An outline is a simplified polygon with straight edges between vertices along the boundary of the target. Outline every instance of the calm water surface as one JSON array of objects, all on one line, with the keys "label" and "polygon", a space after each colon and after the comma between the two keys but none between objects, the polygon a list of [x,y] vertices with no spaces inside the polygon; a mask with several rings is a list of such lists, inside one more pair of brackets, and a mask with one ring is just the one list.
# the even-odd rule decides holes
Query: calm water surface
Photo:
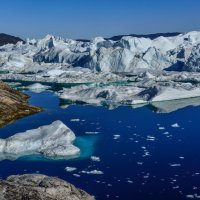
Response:
[{"label": "calm water surface", "polygon": [[[31,96],[30,103],[36,105],[46,108],[44,112],[27,117],[5,127],[0,130],[0,134],[1,138],[5,138],[19,132],[49,124],[58,119],[62,121],[73,130],[77,137],[76,143],[82,150],[81,158],[62,161],[49,161],[32,158],[20,159],[13,161],[6,160],[0,161],[0,177],[5,178],[10,175],[28,173],[43,173],[47,175],[56,176],[66,180],[83,189],[95,196],[97,200],[113,199],[130,200],[155,200],[184,199],[192,197],[197,198],[200,193],[200,106],[194,107],[190,106],[168,114],[164,114],[152,112],[147,106],[135,109],[127,106],[122,106],[113,110],[109,110],[104,107],[98,107],[85,105],[71,105],[62,110],[59,105],[59,100],[57,96],[50,92],[45,92],[37,94],[29,92]],[[98,170],[104,172],[100,175],[88,174],[82,173],[83,170],[87,171]],[[76,167],[78,170],[71,172],[66,172],[64,167]],[[100,162],[95,162],[90,159],[91,155],[100,157]],[[98,134],[88,135],[88,132],[98,132]],[[79,121],[74,121],[70,119],[79,119]]]}]

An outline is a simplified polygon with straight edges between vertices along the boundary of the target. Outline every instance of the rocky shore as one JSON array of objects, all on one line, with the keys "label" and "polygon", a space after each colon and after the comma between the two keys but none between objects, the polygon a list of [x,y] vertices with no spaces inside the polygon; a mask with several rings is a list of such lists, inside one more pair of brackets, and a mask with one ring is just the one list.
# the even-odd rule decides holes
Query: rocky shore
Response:
[{"label": "rocky shore", "polygon": [[21,93],[15,90],[14,90],[6,84],[1,81],[0,82],[0,127],[4,126],[4,125],[12,122],[18,119],[41,111],[42,110],[41,108],[29,105],[28,105],[27,101],[29,97],[28,95]]},{"label": "rocky shore", "polygon": [[36,174],[27,174],[23,175],[10,176],[5,180],[1,180],[0,183],[0,200],[96,200],[91,196],[84,191],[76,188],[76,187],[65,181],[54,177],[49,177],[44,175]]}]

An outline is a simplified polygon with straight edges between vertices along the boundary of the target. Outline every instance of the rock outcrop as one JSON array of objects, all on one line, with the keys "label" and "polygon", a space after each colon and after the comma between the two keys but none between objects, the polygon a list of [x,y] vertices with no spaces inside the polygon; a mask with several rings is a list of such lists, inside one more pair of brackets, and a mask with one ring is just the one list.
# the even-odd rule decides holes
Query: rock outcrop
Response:
[{"label": "rock outcrop", "polygon": [[23,42],[24,42],[21,38],[9,35],[2,33],[0,33],[0,46],[2,46],[8,44],[15,44],[20,41]]},{"label": "rock outcrop", "polygon": [[28,105],[27,101],[29,97],[28,95],[21,93],[11,88],[6,84],[0,81],[0,127],[6,124],[16,120],[25,116],[32,115],[30,114],[36,113],[41,111],[41,108],[29,105]]},{"label": "rock outcrop", "polygon": [[26,175],[21,175],[11,176],[6,179],[8,180],[4,180],[0,181],[0,200],[94,200],[94,197],[91,196],[84,191],[76,188],[76,187],[65,181],[54,177],[49,177],[44,175],[36,174],[24,174]]}]

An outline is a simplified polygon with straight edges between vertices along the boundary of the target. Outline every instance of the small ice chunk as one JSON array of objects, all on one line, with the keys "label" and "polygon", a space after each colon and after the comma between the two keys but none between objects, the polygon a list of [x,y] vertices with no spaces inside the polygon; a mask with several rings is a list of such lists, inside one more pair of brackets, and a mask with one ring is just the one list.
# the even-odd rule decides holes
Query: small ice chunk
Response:
[{"label": "small ice chunk", "polygon": [[133,182],[134,181],[128,180],[127,181],[128,183],[132,184]]},{"label": "small ice chunk", "polygon": [[105,174],[103,172],[99,170],[95,170],[87,171],[84,170],[80,172],[84,174],[89,174],[100,175]]},{"label": "small ice chunk", "polygon": [[112,139],[116,140],[120,138],[120,135],[113,135],[114,138]]},{"label": "small ice chunk", "polygon": [[159,130],[164,130],[166,128],[164,127],[159,127]]},{"label": "small ice chunk", "polygon": [[145,140],[150,141],[155,141],[155,137],[153,136],[147,136],[147,139]]},{"label": "small ice chunk", "polygon": [[85,134],[91,135],[95,135],[100,133],[96,131],[92,132],[93,131],[89,132],[85,132]]},{"label": "small ice chunk", "polygon": [[76,170],[78,169],[74,167],[67,167],[64,169],[68,172],[72,172]]},{"label": "small ice chunk", "polygon": [[37,92],[38,93],[42,92],[51,88],[50,86],[41,84],[39,83],[35,83],[33,84],[25,87],[25,88],[33,92]]},{"label": "small ice chunk", "polygon": [[180,127],[178,123],[174,123],[176,124],[172,124],[171,127],[176,128]]},{"label": "small ice chunk", "polygon": [[79,122],[81,120],[79,119],[72,119],[69,121],[74,122]]},{"label": "small ice chunk", "polygon": [[100,157],[92,156],[91,155],[91,160],[96,162],[100,162]]},{"label": "small ice chunk", "polygon": [[73,176],[77,177],[81,177],[80,176],[79,174],[73,174]]},{"label": "small ice chunk", "polygon": [[169,132],[165,132],[162,134],[167,135],[169,134]]},{"label": "small ice chunk", "polygon": [[186,195],[186,198],[194,198],[194,195],[188,194],[190,195]]},{"label": "small ice chunk", "polygon": [[182,165],[180,164],[174,164],[170,163],[170,166],[173,167],[180,167]]}]

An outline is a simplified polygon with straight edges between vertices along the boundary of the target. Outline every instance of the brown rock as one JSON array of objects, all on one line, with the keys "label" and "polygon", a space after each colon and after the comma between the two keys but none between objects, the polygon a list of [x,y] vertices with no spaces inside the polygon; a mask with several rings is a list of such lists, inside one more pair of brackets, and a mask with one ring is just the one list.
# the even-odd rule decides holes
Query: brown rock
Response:
[{"label": "brown rock", "polygon": [[20,175],[12,176],[8,177],[4,182],[4,180],[0,181],[0,200],[96,200],[91,196],[82,190],[76,188],[76,187],[65,181],[54,177],[49,177],[44,175],[36,174],[26,174],[24,175]]},{"label": "brown rock", "polygon": [[36,113],[41,111],[42,109],[38,107],[28,105],[27,101],[29,97],[28,95],[24,94],[13,89],[6,84],[1,81],[0,82],[0,127],[11,122],[23,117],[26,116]]}]

